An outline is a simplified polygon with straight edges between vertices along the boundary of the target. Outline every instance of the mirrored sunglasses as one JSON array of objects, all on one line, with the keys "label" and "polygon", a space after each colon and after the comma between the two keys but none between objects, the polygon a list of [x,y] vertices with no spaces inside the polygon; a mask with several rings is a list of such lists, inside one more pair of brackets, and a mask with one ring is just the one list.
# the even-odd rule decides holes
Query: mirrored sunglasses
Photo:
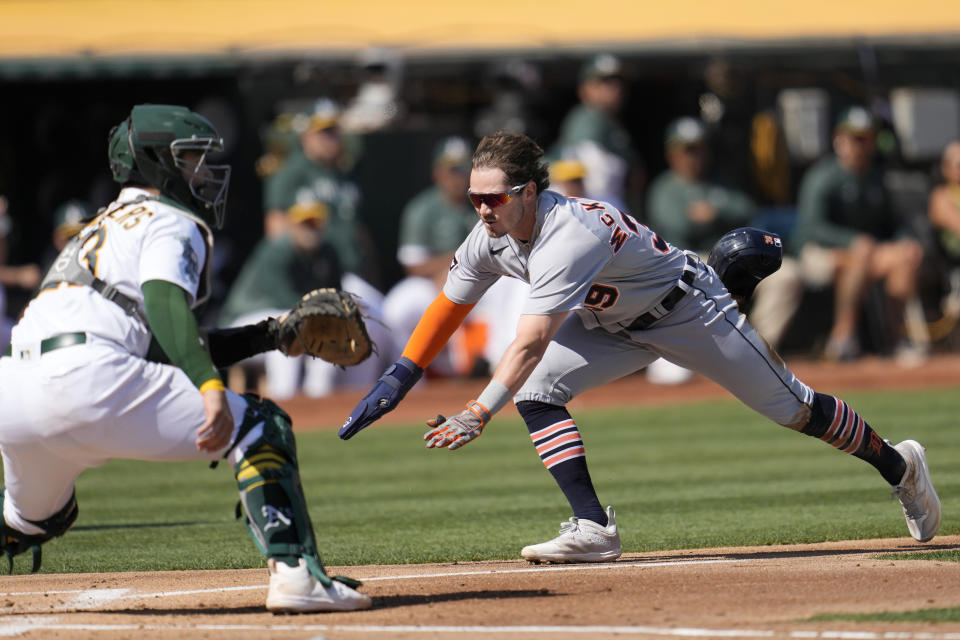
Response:
[{"label": "mirrored sunglasses", "polygon": [[475,209],[479,210],[485,203],[489,209],[494,209],[503,205],[509,202],[515,194],[519,193],[526,185],[525,183],[513,187],[507,191],[490,193],[476,193],[469,189],[467,192],[469,198]]}]

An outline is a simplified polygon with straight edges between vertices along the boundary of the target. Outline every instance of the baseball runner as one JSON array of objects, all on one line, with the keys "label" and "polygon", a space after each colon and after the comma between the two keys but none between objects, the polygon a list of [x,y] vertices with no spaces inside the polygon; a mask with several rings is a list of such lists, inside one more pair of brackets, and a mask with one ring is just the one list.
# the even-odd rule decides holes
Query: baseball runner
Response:
[{"label": "baseball runner", "polygon": [[564,406],[580,392],[637,371],[660,356],[698,372],[721,384],[748,406],[781,425],[822,440],[873,465],[899,496],[911,536],[923,542],[935,536],[940,520],[940,502],[930,480],[923,447],[911,439],[894,446],[884,440],[843,400],[816,392],[798,379],[749,324],[715,270],[690,253],[669,245],[654,232],[609,204],[587,199],[569,199],[551,191],[541,148],[524,135],[500,133],[482,139],[473,157],[469,196],[481,220],[456,252],[444,289],[425,313],[400,358],[352,412],[339,432],[347,440],[398,404],[463,317],[498,277],[515,277],[530,283],[530,294],[511,343],[485,389],[456,416],[428,421],[427,447],[457,449],[479,436],[494,414],[512,398],[526,424],[536,451],[568,500],[574,514],[554,539],[522,548],[522,556],[531,562],[603,562],[621,556],[621,545],[613,508],[603,509],[592,484],[578,427]]},{"label": "baseball runner", "polygon": [[0,431],[5,487],[1,493],[0,549],[10,558],[32,548],[35,572],[39,568],[41,544],[65,533],[78,516],[74,482],[82,471],[117,457],[152,461],[228,459],[234,469],[248,530],[260,551],[269,559],[268,610],[290,612],[363,609],[372,605],[369,597],[355,590],[356,580],[327,577],[319,557],[298,474],[295,446],[289,417],[272,402],[227,392],[215,367],[275,346],[276,320],[202,337],[191,310],[208,298],[213,245],[210,225],[221,226],[228,189],[230,166],[210,164],[209,154],[222,150],[222,140],[204,117],[178,106],[140,105],[111,133],[108,151],[114,178],[124,186],[117,197],[63,249],[13,331],[12,344],[0,360]]}]

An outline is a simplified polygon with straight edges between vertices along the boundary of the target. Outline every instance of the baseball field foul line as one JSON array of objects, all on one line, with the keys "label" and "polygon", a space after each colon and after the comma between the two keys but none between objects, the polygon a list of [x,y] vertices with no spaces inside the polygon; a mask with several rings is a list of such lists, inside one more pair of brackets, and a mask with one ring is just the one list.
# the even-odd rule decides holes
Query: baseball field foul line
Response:
[{"label": "baseball field foul line", "polygon": [[547,566],[516,569],[470,571],[426,574],[414,574],[408,575],[359,578],[362,581],[395,580],[429,578],[452,576],[485,575],[546,572],[604,570],[624,568],[678,566],[696,564],[711,564],[735,562],[735,560],[723,559],[709,559],[707,560],[672,561],[648,562],[613,563],[590,565],[564,566]]},{"label": "baseball field foul line", "polygon": [[[555,565],[517,569],[485,570],[429,573],[357,578],[363,582],[409,580],[480,575],[489,575],[573,571],[586,571],[710,564],[729,563],[737,561],[728,559],[702,559],[670,561],[609,563],[605,564],[560,566]],[[129,589],[103,589],[69,590],[38,592],[12,592],[0,593],[0,597],[13,597],[27,595],[74,595],[60,609],[92,608],[105,605],[117,600],[130,599],[172,597],[234,591],[257,590],[266,590],[268,584],[255,585],[211,588],[190,590],[162,591],[149,593],[133,592]]]},{"label": "baseball field foul line", "polygon": [[422,634],[427,633],[551,634],[574,633],[645,635],[690,638],[773,638],[778,637],[844,640],[960,640],[960,633],[899,632],[837,631],[789,631],[734,629],[676,628],[636,626],[480,626],[370,625],[216,625],[84,624],[61,624],[51,619],[24,618],[10,619],[0,627],[0,636],[10,636],[36,631],[141,631],[146,630],[194,632],[198,631],[319,632],[408,633]]}]

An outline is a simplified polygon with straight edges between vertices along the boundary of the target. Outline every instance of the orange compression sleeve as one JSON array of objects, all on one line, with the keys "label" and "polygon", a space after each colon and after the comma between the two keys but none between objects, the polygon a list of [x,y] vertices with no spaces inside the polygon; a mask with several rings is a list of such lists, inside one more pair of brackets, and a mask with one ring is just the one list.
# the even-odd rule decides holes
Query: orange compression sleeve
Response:
[{"label": "orange compression sleeve", "polygon": [[452,302],[441,292],[424,313],[408,341],[402,355],[412,361],[417,365],[425,369],[439,353],[450,338],[476,304],[460,304]]}]

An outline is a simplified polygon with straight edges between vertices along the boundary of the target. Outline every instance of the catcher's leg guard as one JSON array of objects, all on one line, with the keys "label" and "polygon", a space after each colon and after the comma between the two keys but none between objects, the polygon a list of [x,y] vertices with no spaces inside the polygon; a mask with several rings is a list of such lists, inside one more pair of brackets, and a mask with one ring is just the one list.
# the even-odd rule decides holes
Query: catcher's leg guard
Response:
[{"label": "catcher's leg guard", "polygon": [[2,516],[4,497],[4,492],[0,489],[0,549],[7,556],[9,563],[9,572],[13,573],[13,557],[29,549],[32,549],[33,561],[31,572],[35,573],[39,570],[41,562],[41,545],[53,538],[62,536],[76,520],[78,513],[78,507],[74,492],[64,507],[44,521],[27,521],[44,531],[44,533],[28,535],[8,526]]},{"label": "catcher's leg guard", "polygon": [[[307,511],[299,476],[295,441],[290,417],[273,402],[247,395],[248,409],[238,432],[237,443],[229,455],[238,485],[245,524],[256,545],[265,556],[295,567],[300,558],[304,559],[311,574],[325,587],[331,584],[318,555],[313,528]],[[337,576],[337,580],[356,587],[358,582]]]}]

